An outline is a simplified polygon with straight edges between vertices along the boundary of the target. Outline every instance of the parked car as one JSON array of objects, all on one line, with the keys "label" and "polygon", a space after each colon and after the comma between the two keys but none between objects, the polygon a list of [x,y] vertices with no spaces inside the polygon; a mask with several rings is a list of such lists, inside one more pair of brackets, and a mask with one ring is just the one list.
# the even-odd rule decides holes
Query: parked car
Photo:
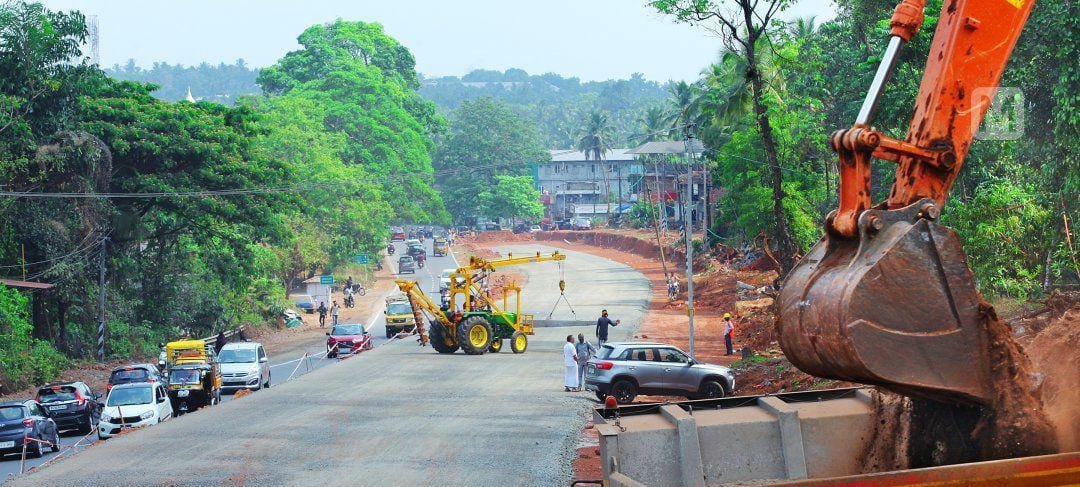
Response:
[{"label": "parked car", "polygon": [[569,220],[560,220],[556,222],[556,228],[559,230],[572,230],[573,228],[572,222]]},{"label": "parked car", "polygon": [[59,430],[77,430],[83,434],[92,432],[103,408],[100,402],[101,395],[93,391],[84,382],[71,382],[43,386],[38,389],[35,399],[47,412]]},{"label": "parked car", "polygon": [[571,225],[573,230],[590,230],[592,225],[591,219],[584,217],[576,217],[571,220]]},{"label": "parked car", "polygon": [[146,363],[132,364],[114,368],[110,375],[106,388],[107,391],[119,384],[138,382],[161,382],[159,367]]},{"label": "parked car", "polygon": [[312,295],[296,295],[292,298],[296,308],[310,314],[315,312],[318,306],[318,304]]},{"label": "parked car", "polygon": [[21,454],[25,437],[51,442],[51,447],[35,441],[31,441],[26,444],[27,457],[39,458],[47,448],[55,452],[59,451],[59,431],[55,422],[40,404],[33,400],[4,402],[0,403],[0,457],[9,454]]},{"label": "parked car", "polygon": [[528,230],[529,233],[536,233],[542,231],[542,229],[540,225],[531,225]]},{"label": "parked car", "polygon": [[596,357],[588,361],[585,373],[584,388],[595,392],[601,402],[610,394],[620,403],[630,403],[638,394],[659,395],[681,395],[692,399],[723,397],[734,390],[734,376],[729,368],[695,361],[677,347],[659,343],[639,342],[605,343],[600,349]]},{"label": "parked car", "polygon": [[234,391],[242,389],[258,390],[271,387],[271,371],[268,357],[263,346],[257,342],[232,342],[224,345],[218,355],[218,359],[221,368],[223,392]]},{"label": "parked car", "polygon": [[401,274],[407,273],[416,274],[416,263],[412,256],[405,255],[400,257],[398,261],[398,273]]},{"label": "parked car", "polygon": [[400,227],[393,227],[391,230],[391,239],[394,241],[401,241],[405,240],[407,236],[405,230]]},{"label": "parked car", "polygon": [[335,358],[356,353],[373,348],[370,335],[362,324],[339,324],[325,334],[328,336],[326,344],[328,358]]},{"label": "parked car", "polygon": [[121,429],[154,425],[173,417],[172,405],[164,386],[161,382],[144,382],[117,385],[110,390],[98,427],[98,437],[103,440],[119,433]]}]

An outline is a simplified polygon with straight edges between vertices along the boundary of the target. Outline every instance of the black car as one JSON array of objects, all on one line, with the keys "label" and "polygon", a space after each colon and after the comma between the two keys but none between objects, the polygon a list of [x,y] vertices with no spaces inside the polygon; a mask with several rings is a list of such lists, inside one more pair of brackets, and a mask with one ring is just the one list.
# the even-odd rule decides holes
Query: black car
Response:
[{"label": "black car", "polygon": [[[22,402],[0,402],[0,456],[11,454],[22,454],[25,441],[27,456],[33,458],[41,457],[46,448],[56,452],[60,450],[59,437],[57,425],[42,406],[35,401],[30,400]],[[27,441],[28,438],[51,442],[51,446],[35,441]]]},{"label": "black car", "polygon": [[401,274],[407,273],[416,274],[416,263],[414,259],[410,256],[406,255],[399,258],[398,265],[398,273]]},{"label": "black car", "polygon": [[423,245],[413,245],[408,247],[407,254],[409,256],[415,258],[420,255],[424,254],[426,258],[426,250]]},{"label": "black car", "polygon": [[83,434],[93,431],[102,409],[101,395],[92,391],[85,383],[79,382],[47,385],[39,388],[35,399],[44,408],[60,430],[77,430]]},{"label": "black car", "polygon": [[109,391],[114,386],[129,383],[154,382],[161,382],[160,372],[157,366],[147,363],[134,364],[118,367],[112,371],[106,387]]}]

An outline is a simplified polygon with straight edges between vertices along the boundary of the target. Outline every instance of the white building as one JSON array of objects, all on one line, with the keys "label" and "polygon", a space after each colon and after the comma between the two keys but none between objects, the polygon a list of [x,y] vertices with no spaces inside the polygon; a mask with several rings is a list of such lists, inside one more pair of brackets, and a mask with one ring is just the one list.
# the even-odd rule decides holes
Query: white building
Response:
[{"label": "white building", "polygon": [[643,175],[643,167],[635,159],[635,155],[627,152],[631,149],[612,149],[604,154],[601,160],[587,158],[584,152],[575,150],[550,150],[551,160],[533,165],[535,184],[547,209],[547,216],[558,221],[575,216],[598,216],[626,212],[637,198]]}]

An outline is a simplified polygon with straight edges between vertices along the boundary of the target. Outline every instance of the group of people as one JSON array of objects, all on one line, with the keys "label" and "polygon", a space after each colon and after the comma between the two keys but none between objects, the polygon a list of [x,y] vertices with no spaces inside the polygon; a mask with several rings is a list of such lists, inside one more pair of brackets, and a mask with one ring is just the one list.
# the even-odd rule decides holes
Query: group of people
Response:
[{"label": "group of people", "polygon": [[567,336],[567,342],[564,346],[564,365],[565,369],[564,380],[564,387],[566,392],[576,392],[582,390],[585,368],[588,361],[597,354],[598,349],[608,340],[608,329],[621,323],[621,320],[610,320],[606,308],[596,323],[595,333],[598,345],[595,347],[585,339],[584,334],[578,334],[576,343],[572,334]]},{"label": "group of people", "polygon": [[329,313],[332,317],[332,326],[337,326],[339,322],[339,316],[341,307],[338,304],[336,300],[334,300],[331,307],[328,309],[325,304],[325,302],[321,302],[317,311],[319,315],[319,323],[321,328],[325,327],[327,314]]}]

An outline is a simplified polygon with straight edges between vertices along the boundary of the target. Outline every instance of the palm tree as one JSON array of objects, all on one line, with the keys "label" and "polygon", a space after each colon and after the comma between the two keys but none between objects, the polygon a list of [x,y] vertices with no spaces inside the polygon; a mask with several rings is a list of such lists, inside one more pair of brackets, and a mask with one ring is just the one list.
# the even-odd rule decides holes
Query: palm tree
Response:
[{"label": "palm tree", "polygon": [[799,18],[792,22],[788,22],[788,29],[791,35],[796,39],[805,39],[814,34],[817,29],[815,16],[811,16],[806,18]]},{"label": "palm tree", "polygon": [[641,143],[665,139],[671,136],[670,125],[667,120],[668,116],[662,106],[654,106],[648,108],[641,117],[638,118],[638,132],[630,136],[632,140]]},{"label": "palm tree", "polygon": [[611,145],[613,137],[609,114],[599,110],[593,110],[588,116],[578,139],[577,149],[583,152],[587,161],[596,158],[605,174],[606,199],[608,203],[607,210],[608,221],[610,221],[610,183],[607,176],[606,166],[602,163],[606,153],[611,150]]},{"label": "palm tree", "polygon": [[669,94],[668,104],[673,108],[665,118],[673,133],[682,133],[686,124],[697,124],[700,120],[699,100],[701,92],[696,85],[680,81],[669,86],[668,90]]}]

